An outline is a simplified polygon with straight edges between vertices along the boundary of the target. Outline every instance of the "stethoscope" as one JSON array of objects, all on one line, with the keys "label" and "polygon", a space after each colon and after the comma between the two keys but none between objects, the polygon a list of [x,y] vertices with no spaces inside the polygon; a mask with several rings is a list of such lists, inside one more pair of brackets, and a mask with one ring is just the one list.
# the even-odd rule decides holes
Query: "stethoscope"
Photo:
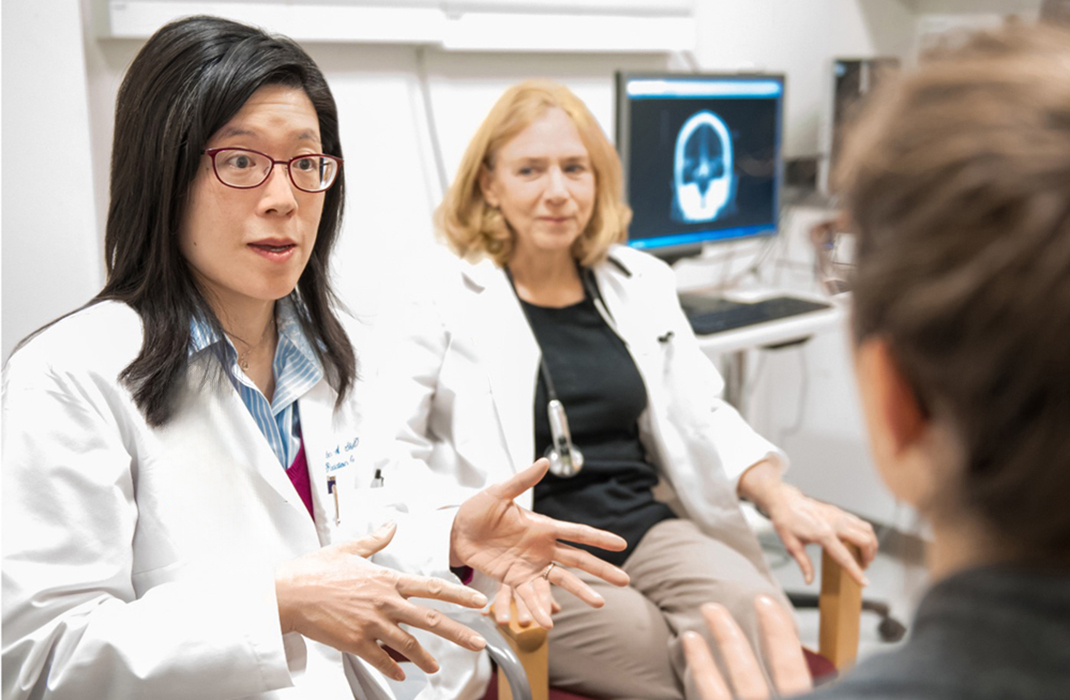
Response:
[{"label": "stethoscope", "polygon": [[[551,435],[551,443],[544,454],[550,462],[549,469],[550,473],[561,478],[573,477],[580,472],[584,464],[584,457],[581,451],[573,444],[565,409],[556,392],[552,377],[540,347],[540,371],[545,383],[548,397],[547,412]],[[588,269],[580,268],[580,276],[586,294],[591,297],[601,313],[605,316],[608,312],[601,303],[601,297]],[[534,337],[538,344],[528,311],[517,293],[514,279],[509,269],[505,266],[504,271],[515,294]]]}]

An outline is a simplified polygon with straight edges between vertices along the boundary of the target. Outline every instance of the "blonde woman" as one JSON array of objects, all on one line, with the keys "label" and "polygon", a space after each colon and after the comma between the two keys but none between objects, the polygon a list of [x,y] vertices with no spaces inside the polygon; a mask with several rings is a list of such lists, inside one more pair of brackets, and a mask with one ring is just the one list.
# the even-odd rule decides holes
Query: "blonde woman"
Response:
[{"label": "blonde woman", "polygon": [[[703,627],[698,606],[708,600],[721,601],[753,635],[752,597],[762,591],[788,604],[763,561],[757,541],[740,514],[739,498],[748,498],[766,512],[809,580],[813,570],[802,544],[818,541],[861,581],[865,577],[840,540],[859,544],[869,562],[877,544],[869,525],[833,507],[813,501],[781,480],[785,455],[751,429],[732,407],[719,399],[723,381],[700,349],[677,302],[673,272],[661,261],[623,246],[631,212],[622,200],[622,174],[617,155],[585,105],[565,87],[546,81],[527,81],[508,90],[497,102],[469,145],[437,218],[442,233],[458,257],[439,261],[428,273],[400,364],[409,374],[406,424],[400,436],[414,454],[470,491],[513,473],[553,448],[558,468],[519,501],[540,513],[613,531],[629,542],[626,550],[603,558],[629,572],[631,586],[619,590],[583,577],[606,599],[605,610],[589,614],[571,597],[557,596],[561,610],[553,619],[518,604],[520,617],[550,627],[551,684],[595,696],[666,699],[685,697],[680,634]],[[674,489],[682,517],[653,496],[659,479]],[[503,586],[493,608],[498,619],[507,618],[512,591]],[[563,439],[562,413],[566,416],[572,440]]]}]

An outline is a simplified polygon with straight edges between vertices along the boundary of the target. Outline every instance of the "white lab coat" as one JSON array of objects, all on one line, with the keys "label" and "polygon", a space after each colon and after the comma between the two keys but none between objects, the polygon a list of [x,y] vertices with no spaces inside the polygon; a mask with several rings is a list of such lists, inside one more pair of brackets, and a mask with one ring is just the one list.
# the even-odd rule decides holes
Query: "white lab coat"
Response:
[{"label": "white lab coat", "polygon": [[[85,309],[47,329],[11,357],[3,373],[3,698],[25,698],[254,698],[326,700],[357,697],[378,700],[393,697],[381,675],[363,661],[297,635],[280,633],[273,568],[331,542],[363,535],[387,520],[398,521],[397,536],[375,561],[422,574],[448,575],[448,541],[452,511],[435,511],[415,502],[403,465],[386,462],[364,405],[366,385],[359,382],[341,410],[334,410],[336,393],[323,380],[298,401],[313,493],[315,523],[228,379],[202,372],[212,353],[204,353],[190,368],[171,421],[159,430],[149,427],[116,376],[137,354],[143,338],[139,316],[126,305],[108,301]],[[338,480],[340,525],[336,525],[334,499],[326,493],[328,472]],[[370,488],[375,467],[385,470],[382,488]]]},{"label": "white lab coat", "polygon": [[[487,259],[474,264],[444,254],[413,276],[421,279],[418,296],[404,315],[408,331],[396,364],[410,373],[405,389],[395,392],[403,425],[399,437],[415,457],[427,462],[436,473],[452,475],[462,487],[455,500],[530,465],[534,458],[534,405],[540,350],[504,272]],[[704,532],[741,552],[771,578],[755,536],[743,518],[736,494],[737,479],[750,466],[768,456],[787,466],[783,453],[759,435],[721,397],[723,380],[700,348],[677,300],[674,272],[655,257],[626,247],[614,246],[609,259],[593,268],[609,322],[626,344],[647,388],[648,406],[639,421],[640,435],[650,460],[674,491],[680,507]],[[435,647],[444,670],[431,682],[443,690],[438,696],[428,691],[420,698],[475,697],[457,692],[468,685],[463,674],[484,675],[470,652]],[[530,491],[517,501],[531,508]]]}]

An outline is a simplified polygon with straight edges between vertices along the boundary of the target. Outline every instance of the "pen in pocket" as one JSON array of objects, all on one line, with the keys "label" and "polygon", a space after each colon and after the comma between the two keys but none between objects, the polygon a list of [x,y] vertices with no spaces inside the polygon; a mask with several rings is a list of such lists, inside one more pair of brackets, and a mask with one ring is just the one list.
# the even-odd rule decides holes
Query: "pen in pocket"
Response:
[{"label": "pen in pocket", "polygon": [[339,495],[335,476],[329,476],[327,480],[328,486],[328,493],[333,495],[335,515],[335,522],[336,526],[340,524]]}]

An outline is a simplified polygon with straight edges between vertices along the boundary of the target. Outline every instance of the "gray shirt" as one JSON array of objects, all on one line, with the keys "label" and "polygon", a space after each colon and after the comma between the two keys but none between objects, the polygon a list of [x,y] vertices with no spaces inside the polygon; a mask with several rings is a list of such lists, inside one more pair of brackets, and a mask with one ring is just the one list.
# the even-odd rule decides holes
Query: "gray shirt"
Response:
[{"label": "gray shirt", "polygon": [[995,567],[962,572],[937,583],[925,596],[918,609],[909,640],[902,647],[863,662],[836,685],[818,691],[813,697],[825,700],[941,700],[959,698],[964,700],[1029,699],[1070,700],[1070,574],[1042,573]]}]

